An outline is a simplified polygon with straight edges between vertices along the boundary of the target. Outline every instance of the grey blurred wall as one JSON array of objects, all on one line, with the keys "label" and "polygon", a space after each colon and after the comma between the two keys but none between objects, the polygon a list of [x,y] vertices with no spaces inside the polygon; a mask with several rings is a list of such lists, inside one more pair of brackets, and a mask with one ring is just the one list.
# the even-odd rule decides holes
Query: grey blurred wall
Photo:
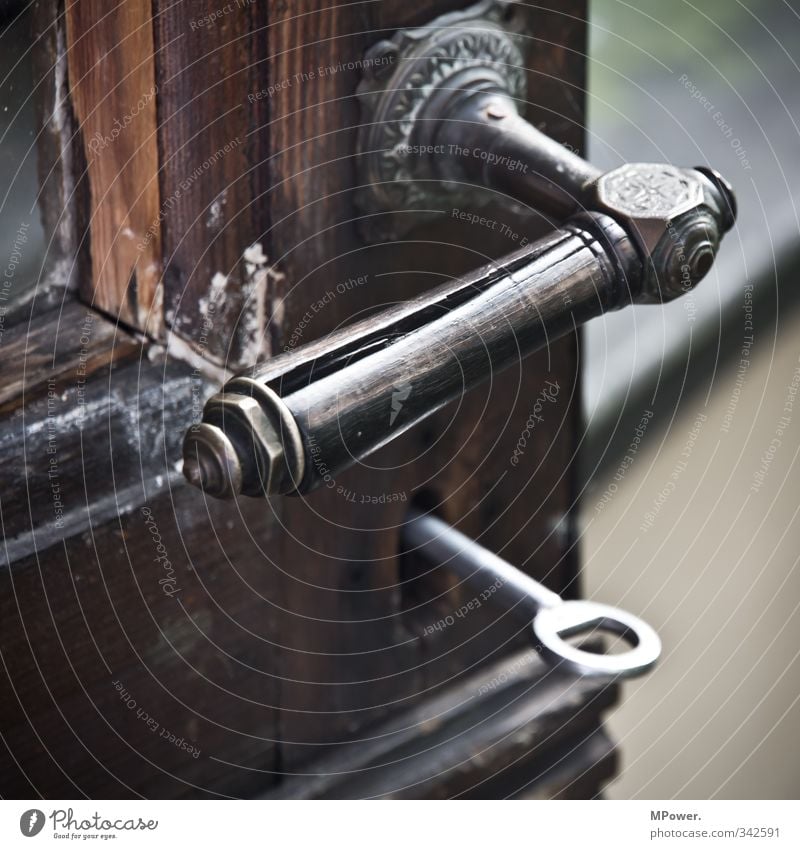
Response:
[{"label": "grey blurred wall", "polygon": [[[626,685],[622,705],[611,718],[611,726],[623,748],[622,774],[608,794],[613,798],[797,798],[800,790],[800,510],[798,479],[800,472],[800,394],[781,437],[776,436],[790,389],[800,376],[800,331],[781,334],[774,349],[757,354],[740,394],[727,433],[720,430],[732,402],[729,392],[712,395],[708,407],[688,402],[664,437],[646,445],[627,469],[616,493],[597,511],[615,471],[596,483],[584,503],[584,580],[587,594],[639,613],[658,630],[664,643],[664,659],[651,676]],[[706,413],[686,463],[647,531],[645,517],[679,466],[701,410]],[[761,481],[762,460],[776,437],[781,440]],[[733,366],[724,383],[730,387],[737,371]]]},{"label": "grey blurred wall", "polygon": [[[664,642],[664,661],[649,677],[626,685],[623,702],[610,721],[623,753],[622,773],[608,794],[615,798],[800,798],[800,466],[800,324],[796,307],[800,185],[800,21],[796,3],[708,1],[702,4],[592,0],[589,109],[590,158],[608,168],[623,160],[665,159],[680,164],[714,163],[734,182],[742,205],[737,229],[727,237],[718,265],[693,298],[691,313],[678,302],[664,310],[633,309],[591,325],[586,336],[586,427],[596,429],[581,507],[585,593],[640,614],[658,629]],[[641,418],[647,421],[645,440],[627,459],[618,449],[633,442]],[[600,460],[617,417],[616,449]],[[696,90],[723,115],[725,127],[699,101]],[[674,401],[659,405],[669,383]],[[645,411],[656,406],[660,411],[650,420]]]}]

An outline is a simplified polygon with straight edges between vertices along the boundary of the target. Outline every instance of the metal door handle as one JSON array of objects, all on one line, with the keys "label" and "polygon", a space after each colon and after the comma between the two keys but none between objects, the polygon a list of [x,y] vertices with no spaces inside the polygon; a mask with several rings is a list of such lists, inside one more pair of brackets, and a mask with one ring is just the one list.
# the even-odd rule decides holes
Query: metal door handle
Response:
[{"label": "metal door handle", "polygon": [[[589,676],[634,677],[648,672],[656,663],[661,653],[661,643],[655,631],[638,617],[613,607],[586,600],[565,601],[529,576],[436,517],[413,511],[401,531],[401,544],[404,551],[421,555],[425,560],[450,572],[461,582],[482,593],[493,587],[492,598],[531,628],[531,636],[535,648],[549,664],[574,674]],[[632,648],[617,654],[601,654],[584,650],[566,640],[570,637],[583,636],[596,633],[610,633],[625,640]]]},{"label": "metal door handle", "polygon": [[[466,192],[478,202],[485,187],[568,220],[554,233],[470,275],[319,341],[279,356],[230,381],[205,405],[202,423],[189,429],[184,442],[184,471],[189,481],[213,496],[296,494],[313,490],[477,384],[595,316],[634,303],[662,303],[691,290],[710,269],[722,236],[735,222],[735,200],[730,186],[710,168],[683,169],[663,164],[629,164],[604,174],[532,127],[517,113],[522,61],[513,36],[500,22],[507,3],[484,2],[465,12],[443,16],[426,28],[397,34],[391,41],[382,42],[367,56],[370,71],[361,88],[363,111],[359,158],[363,186],[360,196],[371,238],[396,236],[440,199]],[[378,73],[380,56],[393,56],[388,73]]]}]

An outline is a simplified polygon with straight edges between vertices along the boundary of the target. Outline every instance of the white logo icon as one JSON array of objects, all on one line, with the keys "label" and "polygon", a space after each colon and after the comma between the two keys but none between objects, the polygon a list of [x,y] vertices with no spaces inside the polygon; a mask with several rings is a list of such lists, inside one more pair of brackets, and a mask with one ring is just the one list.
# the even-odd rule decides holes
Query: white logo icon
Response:
[{"label": "white logo icon", "polygon": [[45,815],[41,810],[35,809],[31,809],[24,812],[20,818],[20,830],[24,836],[32,837],[38,834],[44,826],[45,822]]},{"label": "white logo icon", "polygon": [[408,383],[402,383],[393,385],[394,392],[392,393],[391,400],[390,427],[393,425],[403,406],[403,402],[409,397],[412,388],[412,384]]}]

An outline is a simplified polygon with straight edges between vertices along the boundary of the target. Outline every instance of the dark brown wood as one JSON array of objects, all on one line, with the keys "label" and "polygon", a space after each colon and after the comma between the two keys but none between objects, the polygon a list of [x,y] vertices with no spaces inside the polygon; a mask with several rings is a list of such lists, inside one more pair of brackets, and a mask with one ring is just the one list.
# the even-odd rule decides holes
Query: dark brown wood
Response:
[{"label": "dark brown wood", "polygon": [[[7,394],[0,415],[0,455],[10,476],[0,492],[8,565],[0,574],[0,642],[9,697],[0,709],[2,733],[10,754],[0,774],[3,796],[258,794],[345,742],[436,697],[526,645],[526,633],[485,605],[447,629],[425,630],[469,600],[461,590],[415,600],[398,554],[398,528],[414,498],[436,504],[448,520],[559,592],[576,595],[573,464],[579,413],[577,339],[571,334],[457,402],[308,498],[213,504],[179,482],[180,439],[217,383],[141,339],[105,330],[91,339],[91,372],[79,386],[81,312],[66,321],[78,340],[34,326],[31,347],[15,341],[24,361],[11,363],[9,380],[21,389]],[[448,210],[401,243],[365,247],[357,232],[352,156],[359,117],[355,93],[364,49],[399,26],[418,25],[464,4],[455,0],[318,5],[305,0],[298,4],[254,3],[197,30],[190,22],[210,12],[203,2],[152,6],[153,45],[143,43],[142,58],[156,81],[158,162],[143,169],[139,189],[161,168],[155,209],[165,237],[154,263],[165,263],[165,323],[208,360],[239,366],[257,353],[273,356],[458,277],[548,231],[548,223],[497,204],[484,211],[499,227],[475,229]],[[444,772],[440,789],[431,778],[425,794],[532,792],[595,795],[613,766],[613,753],[597,717],[607,702],[583,692],[584,713],[572,700],[573,684],[552,680],[552,697],[575,722],[574,761],[566,768],[539,756],[511,765],[525,738],[512,735],[507,759],[493,730],[498,759]],[[522,8],[529,40],[529,117],[549,134],[579,150],[582,140],[585,18],[583,2],[548,3]],[[106,29],[97,29],[93,55],[76,56],[90,75],[76,90],[85,151],[91,111],[105,93],[86,87],[102,44],[108,46],[111,79],[125,63]],[[518,466],[509,464],[545,379],[559,382],[558,402],[529,436]],[[48,451],[48,381],[58,381],[53,416],[64,527],[57,529]],[[159,582],[166,576],[146,516],[152,516],[182,590],[171,598]],[[238,134],[246,140],[212,161],[172,209],[163,206],[178,185]],[[218,313],[208,328],[210,285],[217,271],[227,278]],[[159,726],[156,733],[122,701],[115,680]],[[535,729],[535,687],[518,724]],[[200,750],[198,758],[158,735],[162,729]],[[245,248],[260,243],[251,271],[240,264]],[[133,268],[124,252],[110,257],[115,268]],[[93,24],[79,15],[74,22],[87,32]]]},{"label": "dark brown wood", "polygon": [[67,58],[71,100],[80,131],[90,193],[88,232],[82,233],[82,249],[91,252],[91,277],[81,281],[81,293],[85,301],[124,324],[158,338],[162,332],[161,238],[158,175],[159,162],[156,134],[156,86],[150,0],[125,0],[110,7],[101,0],[68,0],[65,7]]},{"label": "dark brown wood", "polygon": [[[137,378],[143,352],[141,344],[82,304],[70,301],[65,307],[43,315],[28,324],[17,325],[7,338],[7,352],[18,367],[8,375],[0,407],[5,424],[0,432],[0,450],[7,462],[2,499],[4,545],[0,555],[0,562],[12,562],[69,534],[90,528],[92,523],[116,514],[131,486],[143,492],[151,476],[162,472],[164,458],[145,453],[144,465],[137,458],[141,443],[154,450],[180,441],[157,422],[158,410],[182,416],[185,403],[181,403],[179,388],[188,398],[191,382],[181,368],[148,369]],[[118,384],[111,379],[115,368],[128,376]],[[146,414],[137,418],[136,410]]]},{"label": "dark brown wood", "polygon": [[[429,505],[441,504],[440,513],[459,528],[565,597],[577,595],[577,554],[573,522],[575,453],[563,433],[577,433],[580,425],[580,397],[577,360],[577,337],[572,336],[553,344],[495,381],[485,390],[468,395],[455,411],[446,409],[420,430],[419,439],[422,448],[445,451],[447,445],[450,459],[439,466],[433,479],[424,485]],[[583,144],[585,4],[578,2],[571,4],[540,4],[526,11],[526,31],[532,33],[526,54],[529,64],[527,118],[549,135],[580,152]],[[526,636],[505,619],[483,609],[448,629],[432,634],[418,645],[424,686],[433,686],[462,670],[507,652],[512,645],[525,645]],[[545,379],[559,382],[559,400],[543,424],[534,430],[518,467],[509,465]],[[464,590],[455,589],[435,603],[408,608],[406,626],[418,633],[472,599]],[[535,236],[546,225],[534,216],[527,222],[498,206],[495,217],[514,233]],[[458,225],[454,241],[470,247],[477,238],[474,227]],[[506,235],[485,242],[501,252],[514,237]],[[487,645],[495,646],[495,653],[487,655]],[[429,454],[422,463],[432,467]],[[427,260],[436,262],[435,250]]]},{"label": "dark brown wood", "polygon": [[236,370],[271,352],[266,330],[277,271],[261,248],[270,220],[268,140],[271,132],[261,106],[272,83],[267,72],[267,37],[271,3],[241,2],[212,6],[203,0],[176,3],[171,0],[153,0],[158,98],[160,177],[163,212],[164,309],[167,325],[196,351],[213,362]]},{"label": "dark brown wood", "polygon": [[97,313],[69,298],[62,308],[54,310],[25,324],[18,324],[3,339],[3,353],[9,362],[23,366],[8,370],[0,387],[0,411],[13,414],[24,403],[29,403],[47,394],[50,385],[59,392],[69,383],[76,384],[79,379],[84,385],[95,372],[122,358],[129,358],[142,348],[125,331],[104,320]]},{"label": "dark brown wood", "polygon": [[[385,798],[495,798],[517,795],[568,796],[585,781],[585,771],[599,766],[605,779],[611,775],[614,765],[613,749],[599,724],[599,715],[616,700],[616,688],[594,681],[567,681],[549,670],[531,650],[519,652],[459,682],[442,695],[427,700],[369,732],[363,738],[312,763],[302,774],[287,780],[266,798],[322,799]],[[601,756],[595,750],[591,761],[573,755],[583,748],[605,748]],[[566,684],[570,697],[562,698]]]},{"label": "dark brown wood", "polygon": [[[76,290],[80,280],[91,280],[91,258],[88,250],[83,250],[90,206],[89,185],[85,177],[86,165],[82,142],[69,90],[66,24],[63,1],[36,0],[31,9],[31,32],[35,45],[32,54],[33,76],[33,94],[39,130],[36,140],[38,173],[40,182],[39,206],[47,249],[40,278],[31,293],[33,311],[47,309],[62,302],[65,289]],[[18,299],[13,305],[18,316],[28,315],[32,304],[20,304]]]},{"label": "dark brown wood", "polygon": [[[413,615],[399,618],[403,603],[396,530],[412,498],[424,489],[441,506],[446,517],[555,589],[568,589],[575,576],[570,519],[573,452],[567,441],[553,438],[575,427],[579,413],[575,340],[572,336],[493,381],[489,390],[470,394],[365,463],[337,477],[334,486],[285,505],[286,532],[275,556],[292,567],[284,582],[284,609],[279,628],[288,647],[281,697],[286,741],[284,763],[289,767],[316,755],[314,744],[348,736],[359,726],[399,709],[409,700],[446,685],[464,670],[504,650],[521,637],[507,622],[479,615],[460,628],[420,640]],[[351,188],[358,113],[353,95],[359,72],[345,70],[281,89],[269,100],[271,168],[280,176],[271,193],[272,228],[265,249],[284,275],[279,285],[280,321],[273,321],[274,350],[308,341],[362,314],[403,300],[518,247],[510,236],[464,224],[443,209],[441,223],[427,226],[400,244],[365,247],[357,234]],[[380,4],[332,9],[319,18],[304,4],[273,20],[270,30],[270,78],[281,81],[300,71],[360,56],[367,46],[399,26],[424,23],[459,3]],[[531,8],[522,10],[528,21],[529,90],[536,96],[527,113],[537,126],[578,150],[582,143],[584,6],[577,2],[566,9]],[[561,394],[551,417],[537,430],[519,468],[511,469],[508,463],[545,379],[558,381]],[[527,220],[496,204],[485,214],[532,239],[547,227],[534,216]],[[307,319],[308,307],[342,281],[366,279]],[[367,685],[340,687],[329,698],[323,723],[313,713],[325,682],[370,681]],[[445,604],[455,609],[464,601],[455,592]]]},{"label": "dark brown wood", "polygon": [[0,570],[4,697],[0,711],[2,734],[23,774],[0,771],[3,797],[78,797],[111,798],[144,795],[152,797],[240,795],[263,780],[257,774],[226,766],[230,760],[249,770],[264,770],[265,782],[277,766],[273,626],[265,612],[275,575],[260,550],[270,539],[269,522],[254,503],[241,510],[213,503],[200,512],[185,487],[121,504],[119,517],[94,520],[91,528],[16,561],[11,569]]},{"label": "dark brown wood", "polygon": [[255,500],[240,505],[199,502],[184,484],[179,465],[182,422],[209,384],[186,365],[165,359],[162,350],[142,344],[77,302],[38,318],[30,328],[16,327],[8,344],[19,368],[11,383],[21,389],[3,405],[0,451],[6,470],[0,500],[4,538],[0,554],[0,614],[6,698],[0,709],[0,727],[21,772],[0,771],[0,792],[5,796],[238,795],[247,791],[249,774],[227,767],[229,758],[252,769],[274,770],[277,764],[276,636],[273,618],[264,614],[276,586],[276,572],[263,553],[277,529],[273,513]]}]

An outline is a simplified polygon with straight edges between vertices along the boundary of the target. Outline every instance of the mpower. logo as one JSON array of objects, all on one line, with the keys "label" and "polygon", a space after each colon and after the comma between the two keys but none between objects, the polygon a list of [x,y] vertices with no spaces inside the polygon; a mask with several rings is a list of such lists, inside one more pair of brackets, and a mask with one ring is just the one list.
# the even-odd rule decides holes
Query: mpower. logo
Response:
[{"label": "mpower. logo", "polygon": [[31,809],[24,812],[20,818],[20,829],[22,834],[28,837],[32,837],[38,835],[44,826],[45,822],[45,815],[41,810],[35,809]]}]

